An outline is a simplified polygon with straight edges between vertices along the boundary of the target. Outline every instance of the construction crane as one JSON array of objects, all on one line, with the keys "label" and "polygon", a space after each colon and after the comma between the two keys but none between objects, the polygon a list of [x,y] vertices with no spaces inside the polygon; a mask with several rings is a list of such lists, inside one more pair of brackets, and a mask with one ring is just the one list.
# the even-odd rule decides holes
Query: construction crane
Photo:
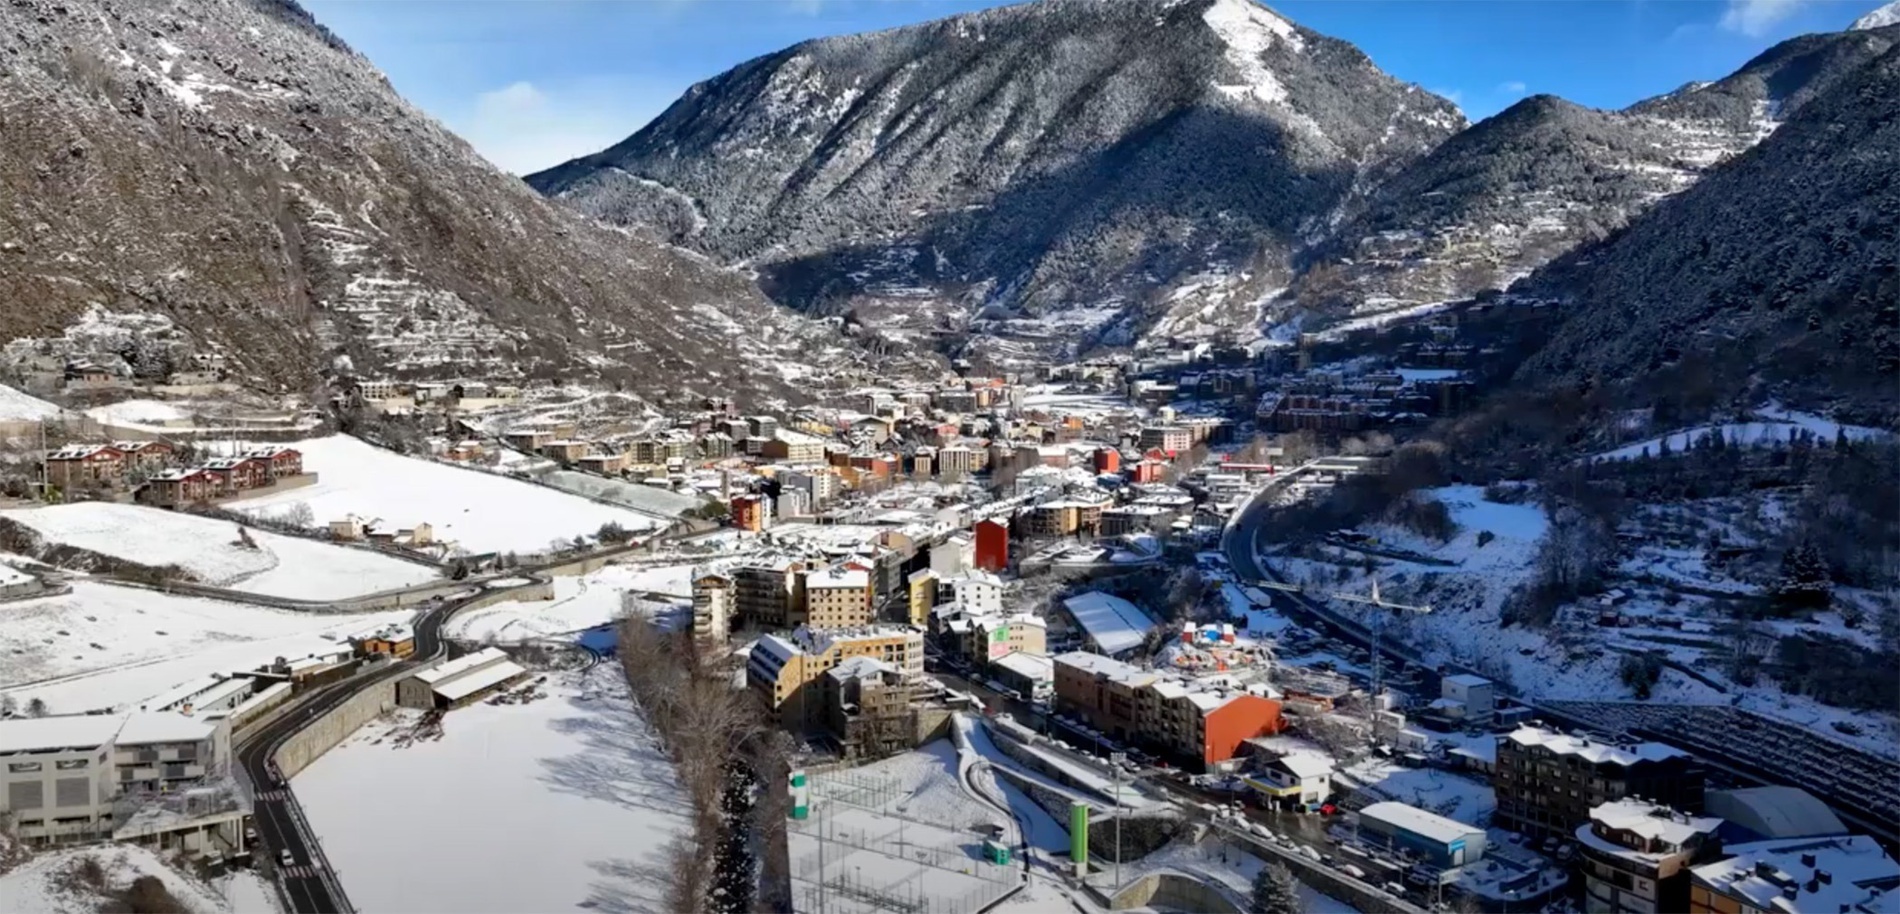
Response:
[{"label": "construction crane", "polygon": [[[1369,596],[1355,593],[1311,591],[1301,586],[1276,582],[1258,582],[1258,586],[1270,589],[1312,597],[1316,596],[1369,605],[1391,610],[1410,612],[1424,615],[1433,612],[1431,605],[1419,606],[1394,603],[1384,600],[1380,595],[1378,578],[1374,577]],[[1371,693],[1375,704],[1384,690],[1382,640],[1386,614],[1376,614],[1370,627],[1371,636],[1372,678]]]}]

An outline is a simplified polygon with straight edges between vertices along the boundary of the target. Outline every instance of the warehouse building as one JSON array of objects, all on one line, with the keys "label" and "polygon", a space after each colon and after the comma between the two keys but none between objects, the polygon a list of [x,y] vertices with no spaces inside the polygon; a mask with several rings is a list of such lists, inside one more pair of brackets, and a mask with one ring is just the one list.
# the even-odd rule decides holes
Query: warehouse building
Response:
[{"label": "warehouse building", "polygon": [[427,710],[438,709],[445,710],[463,707],[517,684],[528,677],[529,671],[511,661],[500,649],[490,647],[478,652],[435,665],[399,682],[396,688],[399,706]]},{"label": "warehouse building", "polygon": [[1484,830],[1411,806],[1395,802],[1378,802],[1365,807],[1359,814],[1359,834],[1366,843],[1414,855],[1428,867],[1439,871],[1442,882],[1456,876],[1453,871],[1482,859],[1486,848],[1486,839]]}]

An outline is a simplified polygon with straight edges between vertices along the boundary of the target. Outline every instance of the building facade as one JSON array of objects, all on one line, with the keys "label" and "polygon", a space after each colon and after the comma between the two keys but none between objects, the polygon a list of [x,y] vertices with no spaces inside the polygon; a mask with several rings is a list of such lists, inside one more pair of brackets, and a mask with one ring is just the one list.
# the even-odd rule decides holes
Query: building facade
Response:
[{"label": "building facade", "polygon": [[1495,788],[1497,797],[1496,824],[1533,837],[1569,839],[1579,826],[1589,823],[1591,810],[1605,803],[1627,797],[1639,797],[1689,813],[1701,813],[1706,775],[1704,765],[1677,749],[1658,743],[1619,744],[1590,737],[1565,734],[1535,726],[1525,726],[1498,738]]},{"label": "building facade", "polygon": [[1722,823],[1719,818],[1689,815],[1649,802],[1627,798],[1598,805],[1590,811],[1590,822],[1577,828],[1576,837],[1581,849],[1586,892],[1584,909],[1589,914],[1664,914],[1689,910],[1690,867],[1715,857],[1721,848],[1717,830]]}]

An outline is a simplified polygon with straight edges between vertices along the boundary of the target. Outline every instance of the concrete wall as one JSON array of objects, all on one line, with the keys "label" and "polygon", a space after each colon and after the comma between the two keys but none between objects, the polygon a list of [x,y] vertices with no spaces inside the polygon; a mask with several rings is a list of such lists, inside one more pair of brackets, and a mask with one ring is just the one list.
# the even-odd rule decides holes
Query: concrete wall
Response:
[{"label": "concrete wall", "polygon": [[1250,833],[1237,830],[1222,821],[1214,823],[1215,830],[1264,861],[1282,863],[1302,882],[1323,893],[1347,902],[1358,910],[1370,912],[1398,912],[1402,914],[1425,914],[1424,910],[1377,887],[1264,840]]},{"label": "concrete wall", "polygon": [[1125,886],[1110,899],[1107,906],[1112,910],[1125,910],[1141,908],[1203,912],[1210,914],[1240,914],[1241,910],[1224,892],[1194,877],[1165,872],[1148,875]]},{"label": "concrete wall", "polygon": [[272,757],[287,780],[291,778],[363,725],[396,706],[395,681],[391,679],[370,686],[321,717],[316,718],[278,747]]}]

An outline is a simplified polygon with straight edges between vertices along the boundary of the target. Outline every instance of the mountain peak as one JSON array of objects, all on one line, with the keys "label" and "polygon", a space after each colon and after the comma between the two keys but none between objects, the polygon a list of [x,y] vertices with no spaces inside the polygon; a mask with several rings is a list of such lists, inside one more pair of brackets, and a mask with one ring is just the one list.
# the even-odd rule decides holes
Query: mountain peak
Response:
[{"label": "mountain peak", "polygon": [[1895,0],[1859,18],[1850,26],[1849,30],[1868,30],[1900,25],[1900,0]]}]

